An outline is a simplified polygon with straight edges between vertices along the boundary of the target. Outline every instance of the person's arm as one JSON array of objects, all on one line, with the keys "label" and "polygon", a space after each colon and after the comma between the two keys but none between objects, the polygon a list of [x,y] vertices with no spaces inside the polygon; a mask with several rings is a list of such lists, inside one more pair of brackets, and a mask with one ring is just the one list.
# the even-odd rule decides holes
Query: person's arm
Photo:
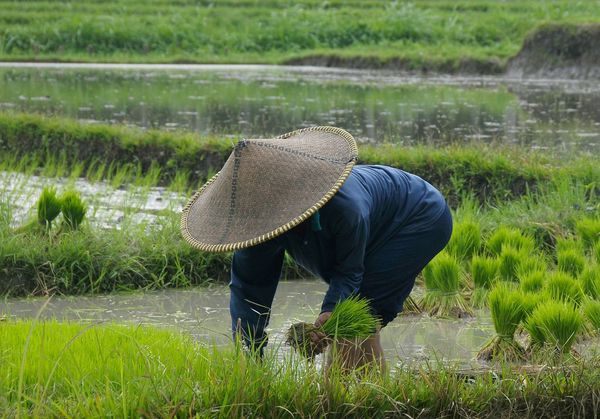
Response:
[{"label": "person's arm", "polygon": [[271,241],[253,247],[236,251],[233,257],[231,272],[230,291],[230,310],[232,321],[232,330],[235,338],[239,332],[241,338],[248,347],[262,350],[267,340],[264,330],[268,323],[272,303],[282,269],[284,254],[284,249]]},{"label": "person's arm", "polygon": [[331,312],[337,303],[358,292],[363,279],[366,244],[368,238],[369,224],[365,216],[356,211],[344,211],[335,221],[331,227],[335,238],[335,263],[328,290],[325,295],[321,309],[321,313]]}]

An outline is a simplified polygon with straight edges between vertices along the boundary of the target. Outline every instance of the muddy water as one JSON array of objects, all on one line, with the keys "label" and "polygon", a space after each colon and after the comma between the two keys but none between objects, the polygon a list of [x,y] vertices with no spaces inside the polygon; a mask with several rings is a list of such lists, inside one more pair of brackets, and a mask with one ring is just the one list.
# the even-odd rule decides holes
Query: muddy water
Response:
[{"label": "muddy water", "polygon": [[588,82],[564,80],[518,80],[501,77],[471,78],[450,77],[432,78],[400,76],[396,73],[299,67],[246,66],[136,65],[24,65],[0,63],[0,110],[30,111],[70,116],[89,123],[103,122],[169,129],[189,129],[204,134],[229,135],[233,137],[274,135],[301,127],[320,124],[335,125],[346,128],[360,140],[366,142],[391,141],[406,144],[431,144],[474,141],[508,143],[558,151],[586,150],[596,152],[600,149],[600,85]]},{"label": "muddy water", "polygon": [[[189,333],[202,342],[225,345],[230,342],[229,292],[225,285],[181,290],[170,290],[83,297],[53,297],[41,314],[41,318],[71,319],[86,322],[116,321],[138,324],[149,324],[179,329]],[[454,320],[434,319],[420,315],[402,315],[382,330],[382,339],[387,358],[391,362],[446,361],[472,365],[476,353],[494,331],[489,318],[486,314],[480,314],[477,318],[466,320]],[[269,329],[272,345],[284,352],[290,350],[282,344],[283,335],[293,321],[315,321],[327,285],[318,280],[280,282],[273,305],[273,310]],[[35,316],[47,300],[42,298],[11,299],[0,302],[0,315],[16,318],[30,318]]]}]

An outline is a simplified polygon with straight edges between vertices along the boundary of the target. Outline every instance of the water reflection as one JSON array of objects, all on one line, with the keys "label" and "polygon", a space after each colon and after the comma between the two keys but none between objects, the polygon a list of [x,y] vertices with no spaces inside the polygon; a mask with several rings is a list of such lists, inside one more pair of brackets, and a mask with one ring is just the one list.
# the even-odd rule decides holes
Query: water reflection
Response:
[{"label": "water reflection", "polygon": [[92,123],[97,121],[167,129],[188,129],[204,134],[240,136],[270,136],[301,127],[319,124],[343,126],[363,141],[390,141],[412,144],[475,141],[513,143],[540,148],[581,148],[597,151],[600,134],[600,112],[595,105],[600,98],[600,89],[592,84],[565,82],[518,82],[502,78],[472,79],[449,78],[431,79],[401,78],[385,72],[319,70],[296,68],[226,68],[195,70],[134,68],[126,70],[47,68],[0,68],[0,108],[66,115]]}]

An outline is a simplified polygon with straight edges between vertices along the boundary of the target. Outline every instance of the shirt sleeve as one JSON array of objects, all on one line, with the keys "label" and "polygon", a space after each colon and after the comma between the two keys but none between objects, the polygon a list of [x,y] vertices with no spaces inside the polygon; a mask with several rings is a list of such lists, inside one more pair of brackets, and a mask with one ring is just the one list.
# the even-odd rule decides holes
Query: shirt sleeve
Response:
[{"label": "shirt sleeve", "polygon": [[232,263],[230,287],[230,310],[232,322],[232,331],[235,338],[239,333],[247,346],[252,347],[259,345],[261,349],[266,343],[266,336],[264,330],[268,323],[272,303],[281,273],[284,255],[284,249],[272,241],[234,252]]},{"label": "shirt sleeve", "polygon": [[369,225],[368,219],[362,214],[354,211],[344,212],[333,224],[332,232],[335,238],[335,259],[333,271],[325,297],[320,312],[332,311],[335,305],[339,302],[358,292],[363,279],[364,271],[364,264],[366,245],[368,237]]}]

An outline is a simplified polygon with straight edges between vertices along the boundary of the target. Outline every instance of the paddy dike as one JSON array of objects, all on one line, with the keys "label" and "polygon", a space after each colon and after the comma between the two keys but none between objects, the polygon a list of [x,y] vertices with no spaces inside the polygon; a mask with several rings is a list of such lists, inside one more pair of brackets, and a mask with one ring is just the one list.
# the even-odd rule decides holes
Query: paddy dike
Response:
[{"label": "paddy dike", "polygon": [[600,25],[596,24],[575,25],[571,24],[547,24],[533,30],[524,40],[521,50],[513,57],[505,61],[494,58],[480,58],[466,57],[459,59],[438,60],[426,59],[420,62],[404,58],[369,56],[344,56],[333,54],[315,54],[289,59],[283,64],[366,69],[394,70],[420,74],[478,75],[505,75],[516,78],[600,79]]}]

